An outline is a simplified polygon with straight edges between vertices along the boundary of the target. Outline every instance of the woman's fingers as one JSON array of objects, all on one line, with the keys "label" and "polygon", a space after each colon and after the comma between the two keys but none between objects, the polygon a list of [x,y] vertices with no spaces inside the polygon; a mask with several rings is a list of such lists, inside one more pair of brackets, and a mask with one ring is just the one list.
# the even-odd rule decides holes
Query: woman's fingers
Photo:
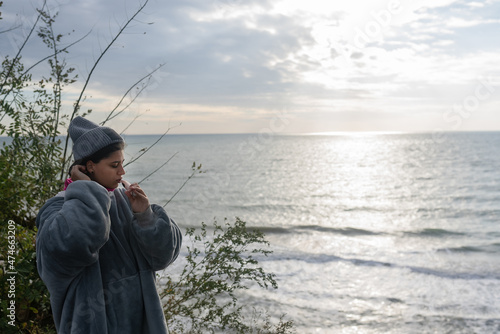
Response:
[{"label": "woman's fingers", "polygon": [[122,179],[122,181],[121,181],[123,185],[126,190],[130,190],[129,189],[131,185],[128,181]]},{"label": "woman's fingers", "polygon": [[135,198],[138,194],[140,197],[147,198],[147,196],[142,188],[136,183],[131,184],[127,181],[126,180],[122,180],[122,184],[123,184],[126,190],[126,193],[130,195]]},{"label": "woman's fingers", "polygon": [[85,166],[81,165],[76,165],[72,167],[71,172],[71,178],[73,181],[80,180],[90,180],[90,178],[84,173],[86,173],[86,169]]},{"label": "woman's fingers", "polygon": [[131,184],[124,180],[122,180],[122,183],[126,189],[125,193],[129,199],[134,212],[144,212],[149,206],[149,200],[143,189],[136,183]]},{"label": "woman's fingers", "polygon": [[131,186],[131,190],[135,193],[137,193],[146,197],[146,195],[143,189],[141,188],[136,184]]}]

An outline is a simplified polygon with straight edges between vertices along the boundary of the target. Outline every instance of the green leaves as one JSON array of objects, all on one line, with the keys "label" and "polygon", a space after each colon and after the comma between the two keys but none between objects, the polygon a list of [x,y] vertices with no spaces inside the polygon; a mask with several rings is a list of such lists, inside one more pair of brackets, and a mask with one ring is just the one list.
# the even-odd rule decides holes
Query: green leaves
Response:
[{"label": "green leaves", "polygon": [[[14,220],[16,224],[16,252],[15,256],[16,282],[16,331],[27,333],[55,333],[47,289],[38,275],[35,256],[35,241],[36,231],[34,219],[40,207],[62,187],[57,175],[62,167],[62,151],[59,138],[60,128],[64,126],[62,114],[62,88],[75,80],[71,77],[73,69],[67,69],[65,62],[57,58],[60,36],[54,36],[51,25],[54,19],[44,12],[42,21],[45,25],[40,28],[40,33],[44,34],[43,40],[52,52],[52,57],[47,58],[50,71],[48,76],[34,79],[22,62],[21,49],[14,58],[7,56],[3,59],[0,74],[0,135],[11,137],[0,147],[0,230],[3,236],[8,220]],[[0,238],[0,261],[4,261],[7,247],[6,238]],[[2,307],[7,300],[6,284],[2,284],[1,299]],[[0,332],[8,333],[11,328],[3,321],[0,325]],[[5,282],[6,276],[2,269],[0,279]],[[1,315],[5,320],[4,307]],[[23,45],[29,40],[28,36]]]},{"label": "green leaves", "polygon": [[[187,262],[179,278],[173,281],[170,277],[166,277],[166,286],[160,294],[165,303],[165,314],[169,328],[172,333],[198,333],[227,331],[237,333],[289,333],[293,323],[281,321],[276,325],[272,325],[268,317],[263,320],[261,316],[250,320],[244,317],[250,312],[241,300],[241,292],[257,284],[261,289],[278,288],[274,273],[266,273],[254,256],[268,256],[272,252],[266,248],[270,245],[261,231],[248,229],[245,222],[237,218],[235,222],[231,224],[226,219],[221,226],[215,220],[212,227],[203,222],[199,231],[193,228],[187,229],[186,235],[192,244],[188,248]],[[262,323],[256,326],[256,320],[261,319]],[[280,332],[278,328],[284,328],[285,331]]]},{"label": "green leaves", "polygon": [[[46,200],[53,196],[61,184],[57,177],[58,173],[63,167],[62,153],[59,136],[65,120],[62,111],[62,87],[75,81],[71,76],[73,68],[66,68],[65,62],[58,58],[59,51],[58,46],[61,37],[54,34],[52,27],[55,17],[43,11],[38,11],[42,23],[39,27],[39,35],[53,54],[48,60],[50,71],[49,76],[34,80],[28,70],[25,70],[20,52],[13,58],[4,56],[0,76],[0,135],[6,135],[13,140],[0,150],[0,188],[2,196],[0,200],[2,207],[0,214],[1,222],[18,216],[26,224],[32,224],[33,217]],[[24,44],[28,41],[28,36]]]},{"label": "green leaves", "polygon": [[[6,263],[10,254],[14,260],[13,265],[17,274],[15,275],[16,327],[8,326],[5,320],[0,325],[0,332],[5,333],[55,333],[53,321],[50,306],[49,294],[44,284],[39,277],[36,268],[35,243],[36,229],[20,225],[15,223],[15,245],[13,253],[2,252],[0,255],[0,260]],[[13,275],[6,275],[8,267],[0,267],[0,273],[2,317],[5,319],[6,315],[2,313],[7,309],[7,304],[11,298],[8,298],[9,292],[9,285],[6,280]],[[7,237],[0,238],[0,248],[3,250],[7,249]],[[4,236],[8,236],[8,230],[5,224],[0,227],[0,234]]]}]

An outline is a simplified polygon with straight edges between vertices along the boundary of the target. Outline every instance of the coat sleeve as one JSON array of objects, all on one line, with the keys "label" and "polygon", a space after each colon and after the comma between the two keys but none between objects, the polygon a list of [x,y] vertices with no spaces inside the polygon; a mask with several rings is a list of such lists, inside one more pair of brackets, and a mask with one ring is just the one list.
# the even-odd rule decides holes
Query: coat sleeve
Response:
[{"label": "coat sleeve", "polygon": [[182,235],[180,230],[176,223],[170,218],[162,207],[152,204],[144,213],[134,213],[134,217],[132,223],[132,229],[140,250],[142,254],[145,258],[152,270],[157,271],[165,268],[175,261],[179,253],[182,242]]},{"label": "coat sleeve", "polygon": [[64,200],[55,200],[46,204],[37,217],[38,235],[37,240],[38,246],[48,255],[58,262],[60,266],[71,272],[98,261],[98,251],[105,244],[109,237],[110,225],[109,211],[111,200],[106,189],[95,182],[89,181],[75,181],[68,186],[64,196]]}]

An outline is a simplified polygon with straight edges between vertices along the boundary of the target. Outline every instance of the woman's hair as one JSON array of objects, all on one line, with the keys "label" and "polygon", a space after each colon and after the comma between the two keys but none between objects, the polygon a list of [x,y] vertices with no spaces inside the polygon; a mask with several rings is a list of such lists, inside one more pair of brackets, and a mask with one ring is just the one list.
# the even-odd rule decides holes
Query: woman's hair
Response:
[{"label": "woman's hair", "polygon": [[123,142],[118,142],[120,143],[115,143],[107,146],[99,150],[91,155],[91,156],[76,160],[73,163],[70,167],[68,172],[71,176],[71,170],[73,166],[77,165],[81,165],[86,166],[87,162],[91,161],[97,164],[98,163],[103,159],[107,158],[116,151],[123,150],[125,145]]}]

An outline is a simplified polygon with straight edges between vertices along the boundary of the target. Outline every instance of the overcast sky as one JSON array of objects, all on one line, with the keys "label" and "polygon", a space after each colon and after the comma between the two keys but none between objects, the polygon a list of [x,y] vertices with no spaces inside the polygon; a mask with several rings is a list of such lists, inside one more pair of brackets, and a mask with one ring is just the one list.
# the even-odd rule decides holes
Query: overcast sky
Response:
[{"label": "overcast sky", "polygon": [[[152,78],[142,95],[121,117],[109,124],[120,131],[138,114],[142,114],[130,129],[128,133],[161,133],[169,126],[182,125],[173,129],[171,133],[233,133],[246,132],[306,133],[348,131],[431,131],[500,130],[500,0],[477,1],[429,0],[414,1],[370,0],[331,1],[319,0],[150,0],[144,10],[117,41],[99,65],[89,84],[83,108],[93,108],[91,119],[101,122],[131,85],[160,64],[165,64]],[[67,58],[68,65],[75,67],[81,82],[87,77],[94,61],[120,27],[142,3],[138,0],[87,0],[83,1],[49,0],[47,6],[52,13],[59,12],[55,27],[62,34],[70,33],[61,40],[66,45],[91,32],[84,40],[71,48]],[[10,34],[0,34],[0,55],[14,54],[35,17],[34,8],[42,6],[40,0],[3,0],[1,30],[17,26]],[[48,50],[34,38],[25,49],[24,60],[28,64],[47,54]],[[79,91],[81,84],[67,89],[68,109]]]}]

